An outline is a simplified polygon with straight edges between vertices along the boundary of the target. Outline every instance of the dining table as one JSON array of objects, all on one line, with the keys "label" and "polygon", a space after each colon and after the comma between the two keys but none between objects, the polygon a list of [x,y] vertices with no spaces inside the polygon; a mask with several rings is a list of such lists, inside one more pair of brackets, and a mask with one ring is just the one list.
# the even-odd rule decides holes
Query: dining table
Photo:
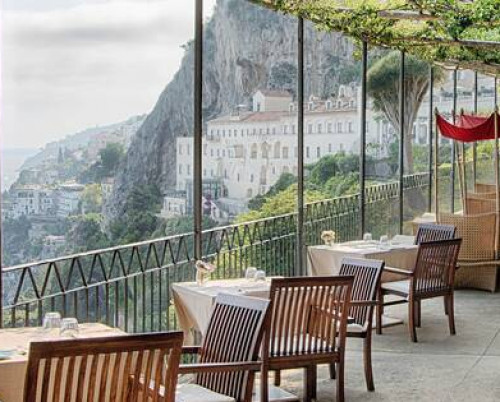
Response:
[{"label": "dining table", "polygon": [[268,277],[264,280],[258,281],[250,280],[245,278],[216,280],[211,280],[201,286],[195,282],[181,282],[172,284],[172,291],[177,320],[180,328],[184,333],[184,344],[192,344],[194,340],[193,335],[196,331],[203,335],[208,325],[212,307],[218,294],[225,293],[268,299],[270,291],[271,278]]},{"label": "dining table", "polygon": [[[48,332],[39,327],[25,327],[21,328],[4,329],[0,330],[0,350],[12,350],[13,354],[10,357],[0,360],[0,402],[22,402],[24,399],[24,382],[26,374],[29,354],[29,344],[33,341],[45,341],[49,342],[55,340],[67,339],[59,336],[59,330],[57,329]],[[91,338],[109,336],[116,336],[125,335],[125,333],[119,329],[110,327],[99,323],[85,323],[79,325],[79,331],[78,338]]]}]

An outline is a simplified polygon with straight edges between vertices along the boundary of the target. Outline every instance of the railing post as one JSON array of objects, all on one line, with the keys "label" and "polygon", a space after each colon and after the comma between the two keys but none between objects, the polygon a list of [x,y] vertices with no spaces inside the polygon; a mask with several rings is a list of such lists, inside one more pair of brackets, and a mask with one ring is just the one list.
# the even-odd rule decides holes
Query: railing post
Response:
[{"label": "railing post", "polygon": [[[428,131],[428,135],[429,159],[428,161],[429,177],[428,200],[427,211],[430,212],[432,211],[432,194],[433,172],[433,123],[434,107],[433,103],[434,85],[434,71],[433,66],[434,65],[430,64],[429,73],[429,108]],[[434,174],[438,174],[435,171]]]},{"label": "railing post", "polygon": [[195,0],[195,41],[194,46],[195,50],[194,61],[194,126],[193,167],[193,197],[194,235],[194,258],[199,260],[202,256],[202,144],[203,126],[202,105],[203,87],[202,80],[203,58],[203,0]]},{"label": "railing post", "polygon": [[405,138],[404,134],[405,116],[405,52],[401,50],[400,57],[400,71],[399,94],[399,99],[400,103],[399,106],[400,126],[399,128],[400,132],[399,155],[399,233],[403,234],[404,195],[404,191],[403,187],[404,183],[404,144]]},{"label": "railing post", "polygon": [[297,227],[297,266],[295,274],[302,275],[306,275],[306,269],[304,259],[305,248],[304,245],[304,22],[303,18],[299,17],[298,22],[298,81],[297,86],[298,124],[298,159],[297,164],[298,168],[297,203],[298,212]]},{"label": "railing post", "polygon": [[362,237],[365,231],[365,196],[366,184],[365,180],[366,170],[366,122],[367,100],[367,70],[368,48],[367,42],[363,40],[362,49],[362,70],[361,93],[361,98],[360,131],[361,135],[360,144],[360,172],[359,170],[360,178],[360,197],[359,204],[360,212],[360,237]]},{"label": "railing post", "polygon": [[[451,212],[454,213],[455,211],[455,175],[456,169],[455,165],[456,157],[456,145],[454,139],[451,142],[451,159],[450,182],[450,194],[451,192],[450,206]],[[455,67],[453,74],[453,103],[452,118],[453,124],[456,124],[457,95],[457,70]]]}]

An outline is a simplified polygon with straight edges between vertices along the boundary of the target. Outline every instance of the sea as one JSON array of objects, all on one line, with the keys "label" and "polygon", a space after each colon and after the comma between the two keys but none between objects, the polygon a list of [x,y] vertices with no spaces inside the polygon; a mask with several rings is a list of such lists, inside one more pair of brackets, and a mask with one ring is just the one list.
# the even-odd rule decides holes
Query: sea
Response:
[{"label": "sea", "polygon": [[19,174],[19,170],[26,159],[34,155],[40,151],[38,149],[22,148],[8,148],[6,149],[2,149],[0,155],[1,171],[1,175],[0,179],[2,192],[9,189],[12,184],[17,180]]}]

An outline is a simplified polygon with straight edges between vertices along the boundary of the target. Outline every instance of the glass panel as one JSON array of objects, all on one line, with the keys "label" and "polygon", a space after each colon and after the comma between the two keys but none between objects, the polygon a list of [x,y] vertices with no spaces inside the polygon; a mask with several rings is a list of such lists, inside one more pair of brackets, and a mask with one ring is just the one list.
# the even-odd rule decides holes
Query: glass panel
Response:
[{"label": "glass panel", "polygon": [[204,100],[203,173],[203,251],[205,257],[217,266],[216,277],[242,277],[247,267],[255,267],[271,275],[290,275],[295,268],[296,230],[297,122],[296,96],[297,92],[297,20],[243,0],[219,2],[211,17],[205,24]]}]

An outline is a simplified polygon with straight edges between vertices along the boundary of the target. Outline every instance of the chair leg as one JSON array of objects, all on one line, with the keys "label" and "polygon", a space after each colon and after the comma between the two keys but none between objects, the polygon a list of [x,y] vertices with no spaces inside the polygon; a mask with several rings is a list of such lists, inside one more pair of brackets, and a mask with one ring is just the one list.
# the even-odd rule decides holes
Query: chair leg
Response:
[{"label": "chair leg", "polygon": [[281,385],[281,369],[280,371],[279,369],[274,371],[274,385],[278,387]]},{"label": "chair leg", "polygon": [[376,308],[376,332],[378,335],[382,334],[382,320],[383,310],[384,296],[381,290],[378,293],[378,302]]},{"label": "chair leg", "polygon": [[336,370],[335,363],[330,363],[329,365],[330,379],[334,380],[336,377]]},{"label": "chair leg", "polygon": [[317,398],[317,366],[315,365],[314,364],[311,368],[311,377],[312,388],[311,395],[314,400]]},{"label": "chair leg", "polygon": [[261,402],[268,402],[269,394],[269,387],[268,383],[269,379],[269,371],[267,367],[263,365],[261,369],[260,390],[260,398]]},{"label": "chair leg", "polygon": [[444,296],[444,306],[445,314],[448,315],[449,315],[448,306],[448,296]]},{"label": "chair leg", "polygon": [[411,299],[410,298],[408,305],[408,325],[411,339],[413,342],[417,342],[417,338],[415,324],[415,302]]},{"label": "chair leg", "polygon": [[316,391],[315,366],[309,366],[304,369],[304,393],[303,400],[306,402],[310,402],[314,398],[315,398]]},{"label": "chair leg", "polygon": [[364,370],[367,389],[371,392],[375,390],[373,378],[372,363],[372,349],[371,351],[372,343],[372,339],[371,328],[369,327],[367,334],[363,341],[363,352]]},{"label": "chair leg", "polygon": [[455,336],[456,332],[455,328],[454,311],[454,296],[452,293],[451,295],[447,297],[448,315],[450,334]]},{"label": "chair leg", "polygon": [[345,399],[344,394],[344,356],[340,356],[340,360],[337,364],[336,392],[337,396],[336,398],[336,402],[344,402]]},{"label": "chair leg", "polygon": [[421,326],[421,300],[415,302],[415,308],[416,320],[415,318],[416,323],[416,327],[420,328]]}]

